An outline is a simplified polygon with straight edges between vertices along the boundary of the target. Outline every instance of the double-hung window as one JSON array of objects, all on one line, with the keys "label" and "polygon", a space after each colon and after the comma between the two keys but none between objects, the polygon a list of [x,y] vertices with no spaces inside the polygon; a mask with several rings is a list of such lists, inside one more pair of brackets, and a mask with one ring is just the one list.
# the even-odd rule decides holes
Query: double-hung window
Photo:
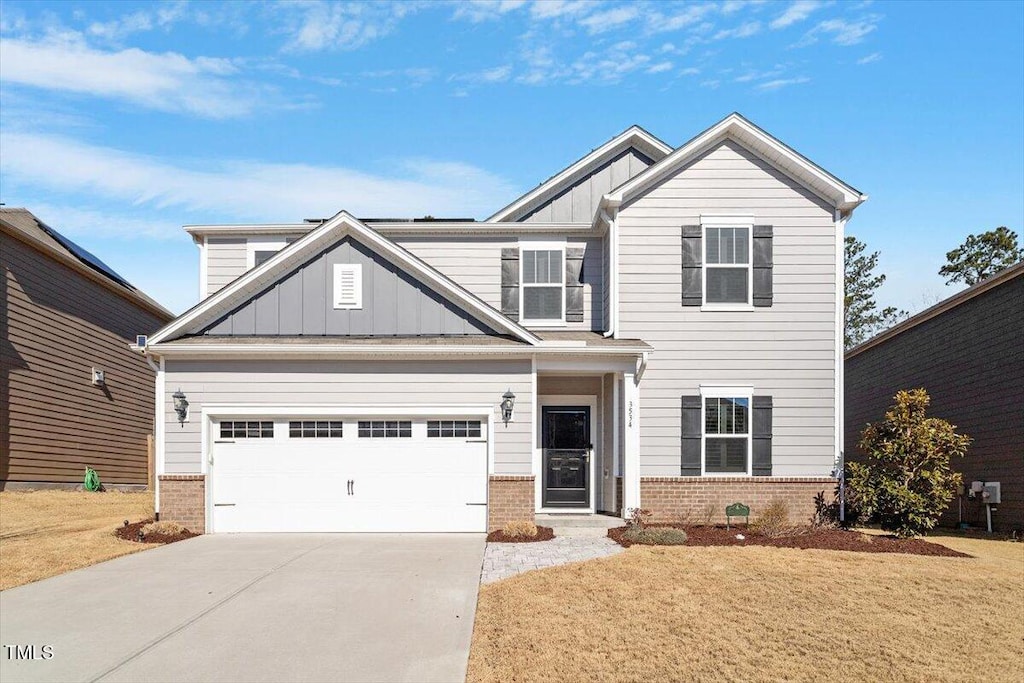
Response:
[{"label": "double-hung window", "polygon": [[703,290],[705,294],[704,305],[712,307],[747,307],[752,305],[752,261],[751,254],[752,224],[739,224],[733,221],[721,224],[716,222],[704,223],[704,285]]},{"label": "double-hung window", "polygon": [[521,246],[520,310],[522,314],[522,322],[529,324],[561,324],[565,322],[565,248],[564,244],[531,244],[524,241]]},{"label": "double-hung window", "polygon": [[752,392],[745,388],[723,388],[702,390],[703,430],[703,473],[714,475],[749,475],[751,456],[751,414]]}]

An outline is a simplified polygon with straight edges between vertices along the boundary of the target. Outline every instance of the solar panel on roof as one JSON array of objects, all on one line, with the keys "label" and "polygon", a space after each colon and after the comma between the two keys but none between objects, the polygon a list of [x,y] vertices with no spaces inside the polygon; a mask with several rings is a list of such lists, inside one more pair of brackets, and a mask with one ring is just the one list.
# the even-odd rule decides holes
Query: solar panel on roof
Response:
[{"label": "solar panel on roof", "polygon": [[131,289],[135,289],[130,283],[92,253],[43,223],[39,222],[39,226],[64,247],[84,263],[122,285]]}]

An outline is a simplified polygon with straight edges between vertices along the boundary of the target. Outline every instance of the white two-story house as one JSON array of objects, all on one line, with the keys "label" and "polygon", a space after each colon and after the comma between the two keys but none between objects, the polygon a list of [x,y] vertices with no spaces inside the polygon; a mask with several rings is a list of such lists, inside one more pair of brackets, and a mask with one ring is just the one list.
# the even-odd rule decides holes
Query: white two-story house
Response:
[{"label": "white two-story house", "polygon": [[757,508],[776,498],[788,500],[793,517],[807,518],[816,493],[832,488],[841,445],[843,225],[866,196],[735,113],[675,149],[638,127],[630,128],[483,221],[358,218],[343,211],[328,219],[287,224],[187,226],[201,256],[201,302],[138,345],[156,368],[158,512],[198,531],[483,531],[540,513],[625,514],[645,507],[664,522],[714,512],[737,500]]}]

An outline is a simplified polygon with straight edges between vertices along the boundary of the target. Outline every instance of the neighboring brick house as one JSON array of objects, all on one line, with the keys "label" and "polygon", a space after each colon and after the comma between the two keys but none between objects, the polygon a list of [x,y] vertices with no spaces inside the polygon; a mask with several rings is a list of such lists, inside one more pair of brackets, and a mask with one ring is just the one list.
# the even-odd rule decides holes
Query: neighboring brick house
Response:
[{"label": "neighboring brick house", "polygon": [[[138,334],[149,334],[175,317],[90,254],[24,209],[0,207],[0,264],[3,270],[0,324],[0,488],[72,487],[82,484],[85,467],[94,467],[105,485],[146,487],[148,476],[147,440],[154,430],[153,368],[129,347]],[[93,374],[102,371],[102,382]]]},{"label": "neighboring brick house", "polygon": [[[925,388],[931,397],[930,415],[948,420],[973,440],[967,457],[952,463],[969,488],[972,481],[1000,482],[1002,500],[993,513],[993,528],[1003,530],[1024,529],[1024,304],[1024,261],[941,302],[848,351],[845,357],[846,390],[845,459],[852,462],[863,458],[857,447],[865,424],[880,420],[900,389]],[[942,521],[951,526],[962,520],[974,526],[986,527],[986,512],[981,497],[965,495],[955,498]]]},{"label": "neighboring brick house", "polygon": [[661,520],[739,498],[759,508],[775,498],[789,500],[795,518],[808,518],[815,494],[833,488],[841,441],[842,265],[844,225],[865,196],[745,119],[734,113],[675,149],[634,125],[485,220],[357,218],[343,211],[330,218],[289,224],[186,226],[199,248],[201,303],[150,337],[139,350],[159,363],[157,426],[158,507],[161,517],[179,517],[206,531],[482,531],[539,513],[622,514],[643,506]]}]

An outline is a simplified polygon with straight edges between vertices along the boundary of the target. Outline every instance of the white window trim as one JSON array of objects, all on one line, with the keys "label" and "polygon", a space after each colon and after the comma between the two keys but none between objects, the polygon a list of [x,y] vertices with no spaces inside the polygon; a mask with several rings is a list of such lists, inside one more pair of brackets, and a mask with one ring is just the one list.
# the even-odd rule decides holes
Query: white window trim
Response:
[{"label": "white window trim", "polygon": [[[701,215],[702,274],[702,300],[701,311],[752,311],[756,308],[753,305],[753,232],[754,220],[753,216],[720,215],[715,214],[709,215]],[[746,228],[748,236],[748,261],[746,265],[748,290],[746,303],[737,303],[707,302],[707,274],[708,268],[707,249],[708,242],[707,233],[707,228]],[[717,268],[730,268],[739,269],[745,267],[741,264],[712,264]]]},{"label": "white window trim", "polygon": [[[519,240],[520,251],[519,258],[519,301],[520,325],[539,328],[548,327],[563,327],[567,326],[566,319],[565,301],[566,279],[565,273],[566,241],[555,242],[547,241]],[[525,262],[525,251],[559,251],[561,264],[560,271],[561,301],[561,319],[529,319],[525,317],[524,298],[524,292],[527,286],[553,288],[556,283],[533,284],[527,285],[523,276],[523,270]]]},{"label": "white window trim", "polygon": [[[721,477],[752,476],[753,387],[747,386],[702,385],[700,389],[701,403],[701,444],[700,448],[701,476],[708,477]],[[706,398],[746,398],[748,402],[749,417],[748,422],[748,431],[745,436],[712,434],[712,438],[747,438],[747,449],[746,468],[744,472],[706,472],[706,440],[709,435],[706,432]]]},{"label": "white window trim", "polygon": [[289,242],[282,238],[266,239],[268,238],[248,238],[246,244],[247,271],[255,267],[255,255],[257,251],[272,251],[277,252],[288,246]]},{"label": "white window trim", "polygon": [[[363,307],[363,273],[362,264],[335,264],[333,270],[333,308],[337,310],[361,310]],[[341,300],[340,287],[340,281],[342,273],[346,271],[353,272],[354,282],[354,301],[351,303],[346,303]]]}]

